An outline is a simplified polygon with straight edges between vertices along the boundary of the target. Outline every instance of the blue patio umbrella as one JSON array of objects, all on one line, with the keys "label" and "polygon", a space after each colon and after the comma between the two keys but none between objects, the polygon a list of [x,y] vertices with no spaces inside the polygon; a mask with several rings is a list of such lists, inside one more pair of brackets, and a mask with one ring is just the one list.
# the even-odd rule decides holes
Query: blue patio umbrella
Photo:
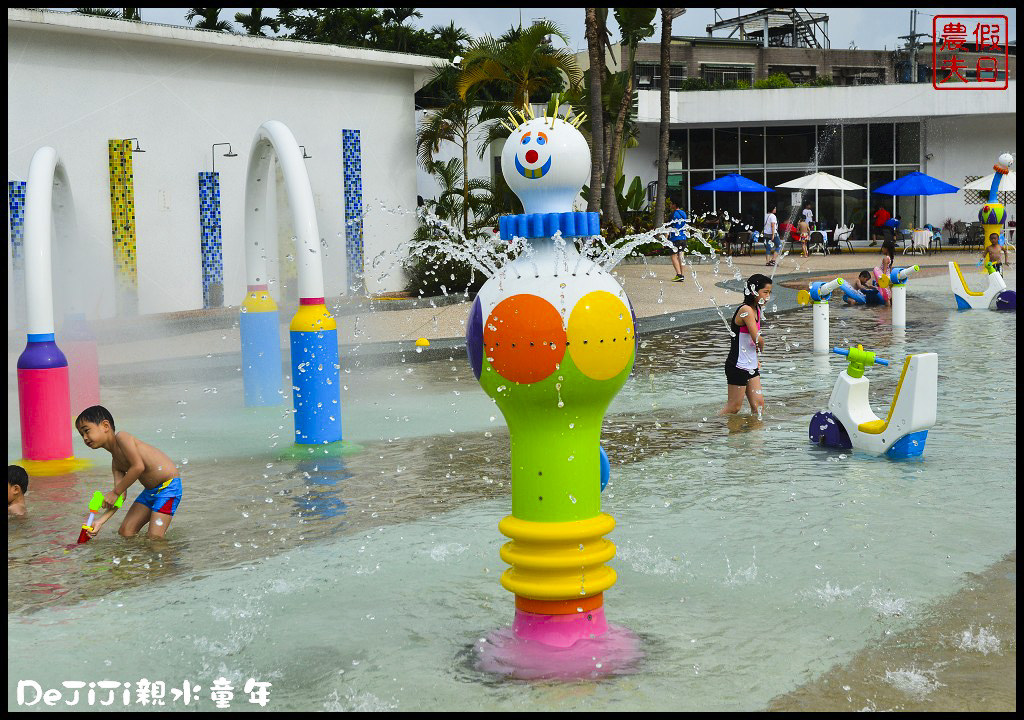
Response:
[{"label": "blue patio umbrella", "polygon": [[958,191],[957,187],[920,172],[913,172],[896,180],[882,185],[873,190],[874,193],[898,196],[915,196],[945,194],[954,193]]},{"label": "blue patio umbrella", "polygon": [[693,190],[707,191],[730,192],[775,192],[770,188],[738,174],[732,173],[694,187]]}]

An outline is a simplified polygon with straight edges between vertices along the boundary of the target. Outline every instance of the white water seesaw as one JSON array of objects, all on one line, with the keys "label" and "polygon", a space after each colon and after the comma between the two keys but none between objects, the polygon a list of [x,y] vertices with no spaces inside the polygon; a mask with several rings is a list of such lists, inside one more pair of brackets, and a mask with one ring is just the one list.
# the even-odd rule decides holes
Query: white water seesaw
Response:
[{"label": "white water seesaw", "polygon": [[923,453],[927,432],[936,423],[938,355],[934,353],[910,355],[905,360],[899,381],[886,418],[880,419],[871,411],[868,395],[869,381],[864,375],[865,368],[873,364],[889,365],[887,361],[878,358],[858,345],[855,349],[833,348],[833,352],[850,357],[848,368],[839,374],[826,411],[815,413],[808,428],[811,442],[839,449],[854,449],[877,455],[884,454],[893,459],[919,456]]}]

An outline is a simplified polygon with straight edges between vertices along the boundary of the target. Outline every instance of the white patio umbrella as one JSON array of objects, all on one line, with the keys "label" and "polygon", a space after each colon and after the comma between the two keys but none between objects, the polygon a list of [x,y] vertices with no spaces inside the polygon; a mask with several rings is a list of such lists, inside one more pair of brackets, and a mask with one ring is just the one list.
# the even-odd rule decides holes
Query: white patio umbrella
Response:
[{"label": "white patio umbrella", "polygon": [[[968,190],[973,190],[986,191],[990,190],[995,172],[966,185],[961,189]],[[1015,192],[1016,188],[1016,172],[1012,171],[1002,177],[998,190],[1000,192]]]},{"label": "white patio umbrella", "polygon": [[825,172],[817,172],[815,173],[780,184],[774,187],[780,188],[803,189],[836,190],[856,190],[865,189],[864,187],[844,179]]}]

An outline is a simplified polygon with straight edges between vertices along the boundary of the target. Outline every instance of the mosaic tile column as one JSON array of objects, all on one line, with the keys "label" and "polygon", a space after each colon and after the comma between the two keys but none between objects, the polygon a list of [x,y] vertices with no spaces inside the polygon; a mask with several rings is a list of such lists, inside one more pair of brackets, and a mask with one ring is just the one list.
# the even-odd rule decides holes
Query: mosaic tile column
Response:
[{"label": "mosaic tile column", "polygon": [[110,139],[108,145],[112,230],[118,313],[123,314],[136,314],[138,305],[136,230],[134,202],[134,188],[131,145],[131,140]]},{"label": "mosaic tile column", "polygon": [[347,281],[350,291],[366,290],[363,279],[364,257],[362,206],[361,147],[359,130],[342,130],[344,177],[345,225],[347,270]]},{"label": "mosaic tile column", "polygon": [[204,308],[223,306],[223,274],[221,217],[219,175],[215,172],[198,172],[201,243],[201,254],[203,274],[203,300]]},{"label": "mosaic tile column", "polygon": [[24,323],[26,316],[26,305],[24,265],[24,218],[26,183],[22,181],[9,181],[9,213],[11,252],[13,272],[14,296],[14,318],[16,323],[19,327]]}]

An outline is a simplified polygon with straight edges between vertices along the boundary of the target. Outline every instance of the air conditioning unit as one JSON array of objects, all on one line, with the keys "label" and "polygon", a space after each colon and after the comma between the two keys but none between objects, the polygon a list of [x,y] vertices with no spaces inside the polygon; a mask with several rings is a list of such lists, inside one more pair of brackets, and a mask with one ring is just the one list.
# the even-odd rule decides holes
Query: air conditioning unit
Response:
[{"label": "air conditioning unit", "polygon": [[644,75],[640,75],[638,79],[638,87],[650,87],[651,85],[652,77]]}]

